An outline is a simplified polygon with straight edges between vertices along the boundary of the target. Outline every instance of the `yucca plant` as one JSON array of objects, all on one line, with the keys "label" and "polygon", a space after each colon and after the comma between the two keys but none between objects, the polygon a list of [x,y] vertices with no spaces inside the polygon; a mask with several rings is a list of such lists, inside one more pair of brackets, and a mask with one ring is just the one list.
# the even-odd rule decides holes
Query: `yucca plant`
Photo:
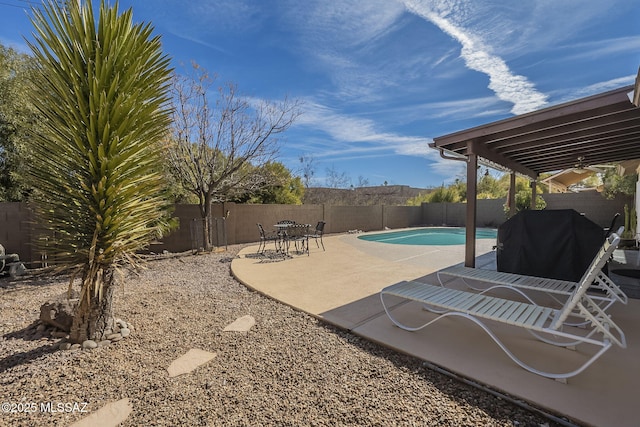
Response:
[{"label": "yucca plant", "polygon": [[169,98],[169,59],[162,53],[160,41],[149,24],[133,24],[131,8],[119,15],[117,2],[109,8],[102,0],[97,21],[90,1],[84,4],[70,0],[65,3],[49,0],[39,9],[33,9],[34,41],[30,46],[38,67],[33,82],[33,99],[44,121],[42,132],[33,136],[30,145],[33,161],[29,174],[33,186],[36,212],[40,220],[55,237],[47,250],[49,258],[59,267],[72,268],[81,278],[80,300],[75,314],[70,338],[72,342],[101,339],[110,331],[113,324],[112,299],[118,265],[131,260],[133,255],[166,229],[169,204],[164,195],[162,141],[170,123]]}]

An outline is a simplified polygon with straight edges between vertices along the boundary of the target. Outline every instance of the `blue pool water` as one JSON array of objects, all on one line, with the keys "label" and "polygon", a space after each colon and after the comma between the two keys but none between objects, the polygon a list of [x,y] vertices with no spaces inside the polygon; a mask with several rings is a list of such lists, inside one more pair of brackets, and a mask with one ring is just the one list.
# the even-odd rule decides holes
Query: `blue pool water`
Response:
[{"label": "blue pool water", "polygon": [[[424,228],[382,233],[368,234],[357,237],[362,240],[392,244],[415,245],[461,245],[465,244],[465,228],[453,227],[444,227],[440,228]],[[496,239],[498,231],[490,229],[476,229],[476,239]]]}]

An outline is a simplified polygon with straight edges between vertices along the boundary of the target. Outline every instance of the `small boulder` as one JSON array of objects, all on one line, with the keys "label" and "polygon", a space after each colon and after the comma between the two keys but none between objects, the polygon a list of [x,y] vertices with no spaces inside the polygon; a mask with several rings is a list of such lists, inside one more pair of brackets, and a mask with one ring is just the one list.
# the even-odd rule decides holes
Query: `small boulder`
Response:
[{"label": "small boulder", "polygon": [[44,324],[53,326],[65,332],[70,332],[71,327],[73,320],[74,313],[78,303],[78,300],[68,300],[64,299],[64,300],[46,303],[41,306],[40,319]]},{"label": "small boulder", "polygon": [[68,342],[64,342],[59,344],[59,349],[64,350],[69,350],[71,348],[72,344]]},{"label": "small boulder", "polygon": [[90,349],[97,348],[98,346],[98,345],[95,341],[91,340],[87,340],[82,343],[82,348],[85,349]]}]

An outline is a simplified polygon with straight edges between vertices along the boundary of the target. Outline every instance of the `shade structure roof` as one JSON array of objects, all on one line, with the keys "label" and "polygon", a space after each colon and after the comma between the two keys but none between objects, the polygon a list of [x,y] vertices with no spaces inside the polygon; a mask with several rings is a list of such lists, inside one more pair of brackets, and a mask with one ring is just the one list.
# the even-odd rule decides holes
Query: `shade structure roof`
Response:
[{"label": "shade structure roof", "polygon": [[564,191],[567,191],[568,187],[581,181],[595,174],[596,172],[592,170],[584,169],[566,169],[548,177],[542,180],[542,182],[558,188]]},{"label": "shade structure roof", "polygon": [[464,157],[474,154],[480,158],[509,170],[537,179],[538,174],[572,168],[579,162],[585,166],[640,158],[640,110],[632,101],[637,95],[636,86],[632,85],[581,99],[435,138],[430,146],[440,150],[443,156]]}]

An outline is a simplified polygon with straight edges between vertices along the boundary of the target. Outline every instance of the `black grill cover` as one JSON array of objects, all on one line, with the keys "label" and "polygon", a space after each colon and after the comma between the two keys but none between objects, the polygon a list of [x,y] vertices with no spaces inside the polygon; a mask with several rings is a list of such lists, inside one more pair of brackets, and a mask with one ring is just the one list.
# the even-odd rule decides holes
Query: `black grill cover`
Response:
[{"label": "black grill cover", "polygon": [[604,229],[571,208],[567,210],[526,210],[518,213],[499,227],[497,237],[497,271],[574,281],[579,281],[604,241]]}]

